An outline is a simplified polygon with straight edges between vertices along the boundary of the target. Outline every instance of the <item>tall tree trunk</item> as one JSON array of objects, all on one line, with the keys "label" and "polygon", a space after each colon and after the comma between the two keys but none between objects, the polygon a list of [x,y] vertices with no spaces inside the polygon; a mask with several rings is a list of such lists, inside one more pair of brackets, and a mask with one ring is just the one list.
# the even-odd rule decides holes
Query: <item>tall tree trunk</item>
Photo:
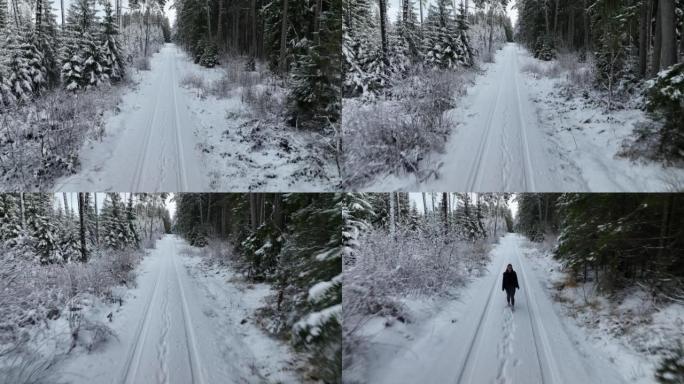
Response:
[{"label": "tall tree trunk", "polygon": [[283,0],[283,5],[281,29],[280,54],[279,61],[279,71],[281,75],[285,74],[287,70],[287,45],[288,19],[288,0]]},{"label": "tall tree trunk", "polygon": [[559,0],[555,0],[554,15],[554,24],[553,28],[554,30],[554,39],[558,39],[558,24],[559,4]]},{"label": "tall tree trunk", "polygon": [[252,231],[256,231],[257,227],[258,227],[257,220],[257,197],[255,193],[250,193],[249,196],[250,218],[250,222]]},{"label": "tall tree trunk", "polygon": [[[60,0],[60,4],[61,20],[61,24],[63,30],[65,26],[65,19],[64,4],[64,0]],[[117,0],[117,4],[118,2],[120,0]]]},{"label": "tall tree trunk", "polygon": [[314,17],[314,41],[316,45],[320,45],[320,23],[322,8],[322,0],[316,0],[315,4]]},{"label": "tall tree trunk", "polygon": [[396,239],[396,226],[395,207],[395,203],[394,192],[393,192],[389,194],[389,228],[390,234],[393,239]]},{"label": "tall tree trunk", "polygon": [[661,48],[660,69],[667,68],[677,63],[676,29],[675,22],[675,11],[674,0],[660,0],[659,3],[661,22],[662,47]]},{"label": "tall tree trunk", "polygon": [[381,43],[383,63],[386,65],[388,64],[388,57],[387,34],[387,5],[386,0],[379,0],[380,20],[380,25]]},{"label": "tall tree trunk", "polygon": [[588,0],[583,0],[583,7],[582,14],[583,12],[584,30],[584,47],[585,51],[589,51],[591,50],[590,27],[590,21],[588,11],[587,13]]},{"label": "tall tree trunk", "polygon": [[256,61],[257,53],[258,49],[257,48],[258,43],[257,42],[257,23],[256,0],[251,0],[250,12],[251,26],[251,44],[250,51],[252,59]]},{"label": "tall tree trunk", "polygon": [[643,0],[640,11],[639,36],[639,72],[642,78],[646,75],[648,58],[648,52],[650,45],[648,38],[648,30],[650,27],[650,20],[648,19],[650,3],[650,0]]},{"label": "tall tree trunk", "polygon": [[87,252],[86,237],[86,232],[85,209],[85,200],[84,193],[78,193],[78,206],[80,225],[80,238],[81,262],[87,262],[88,258]]},{"label": "tall tree trunk", "polygon": [[428,211],[427,207],[426,194],[425,192],[420,193],[422,194],[423,207],[425,216],[427,216]]},{"label": "tall tree trunk", "polygon": [[35,18],[36,16],[35,25],[36,32],[38,36],[39,37],[40,37],[42,33],[43,5],[43,0],[37,0],[36,3],[36,9]]},{"label": "tall tree trunk", "polygon": [[99,237],[99,215],[98,210],[97,193],[93,193],[94,199],[94,209],[95,229],[95,239],[97,245],[98,243],[98,246],[100,242]]},{"label": "tall tree trunk", "polygon": [[656,24],[655,28],[654,45],[652,57],[651,73],[654,77],[660,69],[661,67],[662,36],[662,16],[660,2],[653,2],[656,7],[655,14]]},{"label": "tall tree trunk", "polygon": [[448,203],[449,200],[448,193],[444,192],[442,197],[443,199],[443,217],[444,231],[445,235],[448,235],[449,231],[448,212],[449,212]]},{"label": "tall tree trunk", "polygon": [[549,10],[548,0],[544,0],[544,5],[543,3],[544,11],[545,24],[546,36],[548,37],[550,34],[550,24],[548,12]]},{"label": "tall tree trunk", "polygon": [[26,229],[26,222],[25,209],[25,205],[24,192],[20,193],[20,197],[21,217],[21,222],[22,228]]},{"label": "tall tree trunk", "polygon": [[217,32],[216,41],[217,45],[222,52],[225,48],[224,33],[223,28],[224,20],[223,22],[224,10],[224,4],[226,0],[218,0],[218,4],[217,27]]},{"label": "tall tree trunk", "polygon": [[70,212],[68,203],[67,194],[66,192],[63,192],[63,198],[64,206],[65,216],[69,217],[71,216],[71,212]]}]

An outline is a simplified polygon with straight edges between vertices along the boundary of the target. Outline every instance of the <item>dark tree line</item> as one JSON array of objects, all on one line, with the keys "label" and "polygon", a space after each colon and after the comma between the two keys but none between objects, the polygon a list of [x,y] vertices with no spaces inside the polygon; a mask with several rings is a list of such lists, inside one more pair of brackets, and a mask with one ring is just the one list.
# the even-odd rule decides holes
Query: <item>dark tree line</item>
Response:
[{"label": "dark tree line", "polygon": [[660,145],[657,152],[667,158],[681,158],[684,151],[684,95],[684,83],[678,80],[684,73],[684,0],[523,0],[518,3],[519,14],[518,37],[540,59],[551,60],[559,50],[579,51],[581,60],[591,54],[595,64],[594,80],[597,87],[608,94],[608,109],[613,109],[613,100],[618,97],[629,98],[641,90],[645,80],[656,78],[653,83],[646,83],[646,107],[653,117],[664,122],[662,128],[651,129],[645,134],[658,136]]},{"label": "dark tree line", "polygon": [[276,289],[269,306],[263,310],[269,318],[276,333],[285,338],[293,340],[296,347],[309,353],[313,370],[311,374],[314,378],[332,383],[341,381],[341,322],[342,194],[180,194],[176,196],[177,206],[176,230],[193,245],[204,246],[213,239],[228,240],[235,246],[237,265],[251,280],[272,282]]},{"label": "dark tree line", "polygon": [[602,288],[609,291],[638,283],[645,284],[662,298],[682,300],[684,296],[684,260],[681,256],[684,251],[684,197],[677,194],[523,194],[519,198],[518,228],[533,240],[541,239],[540,233],[560,234],[556,256],[569,266],[577,279],[584,281],[593,280]]},{"label": "dark tree line", "polygon": [[220,53],[248,56],[247,70],[255,70],[256,60],[267,61],[271,70],[290,80],[292,94],[290,100],[290,121],[292,125],[307,128],[328,127],[330,123],[338,123],[341,106],[341,66],[340,62],[341,28],[341,0],[244,0],[238,1],[216,0],[175,0],[175,6],[178,10],[177,25],[177,38],[195,57],[196,62],[211,67],[217,64]]}]

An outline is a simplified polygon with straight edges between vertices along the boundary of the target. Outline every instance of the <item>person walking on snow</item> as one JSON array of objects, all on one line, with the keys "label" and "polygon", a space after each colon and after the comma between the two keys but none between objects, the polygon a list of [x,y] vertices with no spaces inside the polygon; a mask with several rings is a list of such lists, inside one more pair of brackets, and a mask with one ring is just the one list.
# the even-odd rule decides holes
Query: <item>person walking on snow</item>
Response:
[{"label": "person walking on snow", "polygon": [[513,269],[511,264],[508,264],[506,271],[503,273],[502,290],[506,290],[508,305],[514,307],[515,299],[514,301],[515,290],[520,288],[519,286],[516,272]]}]

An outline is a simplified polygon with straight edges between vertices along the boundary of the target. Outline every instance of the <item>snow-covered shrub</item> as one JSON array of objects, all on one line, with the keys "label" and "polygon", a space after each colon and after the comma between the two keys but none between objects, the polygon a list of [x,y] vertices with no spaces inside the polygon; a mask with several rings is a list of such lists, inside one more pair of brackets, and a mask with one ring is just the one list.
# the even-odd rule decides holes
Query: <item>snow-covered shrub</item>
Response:
[{"label": "snow-covered shrub", "polygon": [[203,66],[208,68],[212,68],[219,65],[218,56],[218,48],[215,42],[211,41],[204,44],[204,48],[199,60],[199,64]]},{"label": "snow-covered shrub", "polygon": [[679,384],[684,383],[684,341],[679,341],[678,347],[662,360],[660,365],[657,369],[656,374],[656,378],[660,384]]},{"label": "snow-covered shrub", "polygon": [[549,36],[539,36],[536,41],[533,53],[534,57],[539,59],[543,61],[548,61],[552,60],[556,57],[556,53],[553,42],[553,38]]},{"label": "snow-covered shrub", "polygon": [[151,70],[151,63],[149,57],[139,56],[133,60],[133,67],[140,71],[147,71]]},{"label": "snow-covered shrub", "polygon": [[249,277],[258,281],[271,276],[275,273],[283,241],[280,230],[275,223],[270,222],[260,226],[257,230],[245,239],[241,244],[241,249],[247,259],[249,267],[247,273]]},{"label": "snow-covered shrub", "polygon": [[680,158],[684,157],[684,63],[680,63],[660,72],[655,80],[648,83],[647,96],[647,108],[650,113],[657,118],[663,119],[665,122],[660,132],[660,151],[668,157],[675,157]]},{"label": "snow-covered shrub", "polygon": [[394,174],[411,173],[420,179],[425,179],[434,174],[434,168],[423,161],[430,153],[442,151],[452,128],[451,121],[444,116],[444,112],[454,107],[454,98],[465,93],[465,82],[461,71],[419,71],[393,87],[393,100],[380,100],[371,104],[361,104],[354,101],[346,101],[345,110],[345,128],[343,132],[345,181],[348,185],[360,185],[381,173],[390,173]]}]

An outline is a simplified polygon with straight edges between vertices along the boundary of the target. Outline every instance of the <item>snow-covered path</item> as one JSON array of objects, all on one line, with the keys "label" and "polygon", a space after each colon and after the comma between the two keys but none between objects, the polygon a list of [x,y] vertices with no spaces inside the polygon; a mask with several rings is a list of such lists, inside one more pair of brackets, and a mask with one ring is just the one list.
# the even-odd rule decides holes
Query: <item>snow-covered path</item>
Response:
[{"label": "snow-covered path", "polygon": [[[224,290],[233,296],[219,298],[206,292],[215,291],[214,285],[208,285],[187,273],[184,267],[183,252],[187,244],[176,236],[168,235],[157,242],[156,248],[143,261],[137,287],[133,292],[134,297],[126,301],[120,311],[114,312],[112,327],[118,338],[107,343],[101,351],[72,357],[60,371],[61,379],[70,383],[107,383],[118,384],[151,383],[205,384],[214,383],[259,383],[268,382],[261,375],[263,365],[277,366],[280,360],[287,357],[287,352],[278,349],[276,342],[263,335],[249,339],[242,335],[250,325],[233,323],[222,324],[233,320],[219,315],[222,306],[238,306],[231,311],[241,312],[240,290],[230,288],[226,282],[222,284]],[[263,362],[254,355],[253,348],[280,352],[270,362]]]},{"label": "snow-covered path", "polygon": [[424,187],[431,190],[504,191],[556,191],[561,190],[551,169],[557,161],[547,150],[549,145],[538,125],[534,106],[525,88],[519,66],[519,55],[527,53],[515,44],[507,44],[496,56],[496,60],[463,100],[465,106],[449,112],[452,119],[459,123],[446,148],[446,153],[442,159],[441,178]]},{"label": "snow-covered path", "polygon": [[195,126],[188,113],[188,102],[180,87],[179,61],[185,60],[185,54],[173,44],[166,44],[151,60],[151,71],[144,73],[139,89],[124,96],[120,113],[111,117],[107,122],[105,130],[108,134],[102,143],[95,143],[92,147],[83,149],[81,156],[83,167],[80,173],[58,181],[55,186],[62,191],[116,191],[145,192],[168,191],[207,191],[209,187],[194,136]]},{"label": "snow-covered path", "polygon": [[[448,310],[433,319],[421,336],[393,359],[387,367],[375,371],[377,377],[371,377],[369,382],[398,383],[456,383],[460,384],[479,383],[541,383],[550,384],[573,383],[595,383],[614,384],[623,383],[624,379],[610,362],[599,354],[592,353],[591,347],[573,339],[554,309],[554,304],[542,285],[542,279],[525,258],[521,245],[525,240],[518,235],[508,234],[492,252],[492,261],[486,275],[473,282],[464,293],[457,318]],[[517,293],[515,312],[506,305],[505,295],[501,290],[501,275],[508,263],[512,263],[518,274],[521,288]]]}]

